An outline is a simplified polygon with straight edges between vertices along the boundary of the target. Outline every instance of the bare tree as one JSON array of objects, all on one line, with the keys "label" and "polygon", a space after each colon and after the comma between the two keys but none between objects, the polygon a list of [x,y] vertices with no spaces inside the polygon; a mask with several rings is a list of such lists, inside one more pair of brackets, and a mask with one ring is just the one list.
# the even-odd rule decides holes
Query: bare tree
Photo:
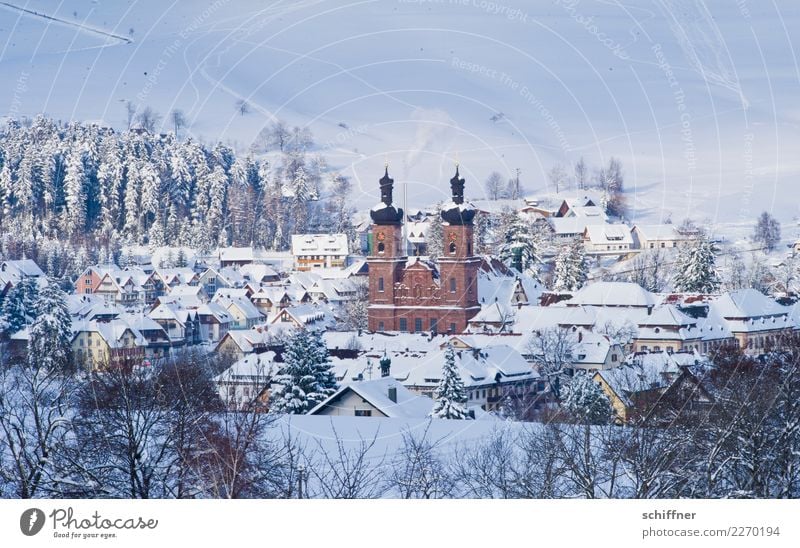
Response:
[{"label": "bare tree", "polygon": [[531,338],[528,344],[527,351],[537,365],[540,374],[548,379],[552,393],[558,400],[561,396],[561,386],[566,369],[571,368],[574,352],[577,341],[573,333],[568,328],[553,327],[544,329]]},{"label": "bare tree", "polygon": [[242,117],[250,112],[250,105],[245,99],[241,99],[236,101],[236,109]]},{"label": "bare tree", "polygon": [[557,164],[552,167],[548,173],[548,178],[550,182],[555,188],[556,193],[559,193],[568,179],[567,174],[563,166],[559,164]]},{"label": "bare tree", "polygon": [[136,113],[136,106],[129,100],[124,102],[126,110],[127,122],[127,129],[130,130],[134,121]]},{"label": "bare tree", "polygon": [[188,122],[184,112],[179,109],[175,109],[171,111],[170,117],[172,121],[176,138],[179,136],[180,129],[186,127]]},{"label": "bare tree", "polygon": [[774,250],[780,241],[781,237],[781,227],[779,222],[769,213],[764,210],[758,219],[753,234],[752,238],[754,242],[761,245],[766,251],[770,252]]},{"label": "bare tree", "polygon": [[487,196],[490,200],[495,200],[499,199],[502,191],[503,177],[498,171],[492,171],[489,175],[485,183],[485,187]]},{"label": "bare tree", "polygon": [[[15,366],[0,365],[0,441],[0,495],[21,498],[31,498],[37,496],[54,496],[59,493],[56,480],[59,474],[60,457],[69,436],[73,412],[69,405],[75,386],[74,381],[68,375],[30,365],[26,360]],[[3,495],[3,486],[11,491]]]},{"label": "bare tree", "polygon": [[660,292],[664,290],[670,277],[667,265],[666,254],[660,250],[649,250],[641,252],[631,263],[630,281],[639,285],[645,289],[652,292]]},{"label": "bare tree", "polygon": [[588,168],[585,162],[583,157],[581,157],[574,166],[574,176],[576,185],[578,189],[584,189],[588,182]]},{"label": "bare tree", "polygon": [[438,453],[443,440],[430,440],[430,421],[421,433],[417,434],[409,430],[403,432],[403,446],[391,464],[391,469],[387,482],[390,493],[406,499],[426,499],[446,497],[452,492],[453,485],[446,466]]},{"label": "bare tree", "polygon": [[309,458],[306,465],[310,479],[315,480],[309,487],[309,495],[327,498],[349,499],[358,498],[378,498],[384,493],[387,487],[383,479],[383,466],[386,458],[385,454],[380,454],[375,450],[378,432],[370,439],[360,438],[354,442],[343,439],[332,425],[334,440],[332,448],[330,441],[317,440],[317,459]]},{"label": "bare tree", "polygon": [[152,107],[147,106],[136,114],[136,120],[139,127],[151,133],[155,133],[157,125],[160,123],[161,117]]}]

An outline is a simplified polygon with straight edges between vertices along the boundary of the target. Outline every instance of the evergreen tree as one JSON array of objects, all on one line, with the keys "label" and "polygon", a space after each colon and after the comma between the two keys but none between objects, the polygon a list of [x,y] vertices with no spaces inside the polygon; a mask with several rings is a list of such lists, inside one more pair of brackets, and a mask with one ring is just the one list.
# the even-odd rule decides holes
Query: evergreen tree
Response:
[{"label": "evergreen tree", "polygon": [[454,351],[452,346],[448,344],[445,353],[445,361],[442,371],[442,378],[434,393],[435,403],[430,415],[435,418],[454,419],[464,419],[468,417],[466,408],[467,398],[467,393],[456,364]]},{"label": "evergreen tree", "polygon": [[577,240],[571,244],[562,248],[555,260],[555,273],[554,290],[559,291],[575,291],[581,288],[586,280],[586,258],[584,246],[581,241]]},{"label": "evergreen tree", "polygon": [[67,215],[67,221],[66,228],[68,233],[74,236],[83,235],[86,228],[87,218],[87,212],[86,208],[87,198],[85,191],[86,182],[83,161],[79,152],[73,149],[70,153],[67,159],[66,173],[64,183],[66,195]]},{"label": "evergreen tree", "polygon": [[608,423],[612,416],[612,409],[607,397],[599,385],[592,380],[589,374],[578,371],[572,378],[567,386],[567,394],[562,404],[569,413],[583,423],[592,424],[603,424]]},{"label": "evergreen tree", "polygon": [[718,290],[721,284],[716,269],[716,246],[709,239],[703,238],[693,242],[681,249],[675,265],[676,271],[674,279],[675,290],[683,292],[706,293],[712,293]]},{"label": "evergreen tree", "polygon": [[294,334],[288,343],[284,355],[284,365],[273,380],[270,404],[271,410],[278,413],[299,414],[305,413],[324,400],[336,390],[336,382],[332,372],[326,349],[320,335],[301,328]]},{"label": "evergreen tree", "polygon": [[515,268],[521,272],[529,271],[535,277],[538,272],[538,265],[540,261],[538,254],[538,242],[529,225],[519,216],[511,213],[506,219],[503,239],[499,251],[500,259],[509,266]]},{"label": "evergreen tree", "polygon": [[2,310],[0,313],[0,331],[4,334],[9,336],[21,330],[27,324],[27,314],[32,311],[26,308],[27,301],[25,293],[26,289],[25,284],[20,283],[12,287],[8,292],[2,304]]},{"label": "evergreen tree", "polygon": [[31,325],[28,346],[28,361],[30,366],[54,370],[66,371],[71,363],[71,318],[67,305],[66,295],[52,278],[40,292],[35,307],[35,318]]},{"label": "evergreen tree", "polygon": [[443,255],[444,245],[444,238],[443,221],[440,214],[441,204],[438,204],[435,209],[436,213],[430,218],[428,227],[425,233],[425,238],[427,250],[427,255],[434,260]]}]

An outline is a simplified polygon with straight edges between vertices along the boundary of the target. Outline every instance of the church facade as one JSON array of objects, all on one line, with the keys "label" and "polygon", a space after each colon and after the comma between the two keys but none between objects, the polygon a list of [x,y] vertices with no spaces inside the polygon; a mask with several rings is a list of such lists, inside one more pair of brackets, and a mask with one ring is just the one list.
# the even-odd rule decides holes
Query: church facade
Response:
[{"label": "church facade", "polygon": [[459,177],[458,168],[451,182],[452,201],[444,205],[440,212],[443,222],[443,253],[436,263],[416,257],[409,260],[403,238],[404,211],[393,203],[393,180],[388,176],[388,169],[380,182],[381,202],[371,210],[371,249],[367,260],[369,267],[369,291],[368,324],[371,331],[431,332],[438,333],[461,333],[466,329],[468,321],[480,311],[478,296],[478,275],[481,259],[473,254],[473,221],[476,211],[474,207],[464,201],[464,179]]}]

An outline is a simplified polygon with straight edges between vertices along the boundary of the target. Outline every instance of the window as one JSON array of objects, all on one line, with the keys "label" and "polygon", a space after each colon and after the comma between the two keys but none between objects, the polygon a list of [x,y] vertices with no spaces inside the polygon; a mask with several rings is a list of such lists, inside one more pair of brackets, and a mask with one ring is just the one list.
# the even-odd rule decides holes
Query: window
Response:
[{"label": "window", "polygon": [[378,253],[380,254],[384,254],[385,250],[385,244],[382,242],[380,242],[377,247]]},{"label": "window", "polygon": [[421,318],[415,318],[414,323],[414,331],[417,332],[421,332],[423,329],[423,319]]},{"label": "window", "polygon": [[358,417],[371,417],[372,415],[372,411],[370,410],[364,410],[356,409],[355,412],[355,416]]},{"label": "window", "polygon": [[451,293],[455,293],[456,291],[456,278],[452,277],[450,279],[450,291]]},{"label": "window", "polygon": [[378,331],[383,331],[385,330],[384,323],[382,321],[378,323]]},{"label": "window", "polygon": [[616,354],[612,354],[611,358],[612,362],[617,362],[618,360],[618,355]]},{"label": "window", "polygon": [[654,243],[650,242],[652,243],[649,243],[649,248],[652,249],[654,248]]},{"label": "window", "polygon": [[674,350],[672,346],[667,346],[666,349],[668,353],[673,353]]},{"label": "window", "polygon": [[403,332],[409,331],[408,330],[407,319],[405,318],[400,318],[399,321],[399,330]]},{"label": "window", "polygon": [[665,248],[665,242],[661,242],[660,246],[661,248]]},{"label": "window", "polygon": [[456,324],[454,323],[450,323],[450,332],[455,333],[456,331]]},{"label": "window", "polygon": [[470,256],[472,255],[472,245],[471,243],[467,243],[467,255]]},{"label": "window", "polygon": [[91,279],[87,278],[84,283],[88,286],[91,285]]},{"label": "window", "polygon": [[437,319],[432,317],[429,321],[429,328],[431,332],[436,332],[437,330]]},{"label": "window", "polygon": [[384,292],[384,279],[383,277],[379,277],[378,280],[378,291],[380,292]]},{"label": "window", "polygon": [[653,347],[653,349],[655,352],[659,352],[661,351],[661,347],[657,345]]},{"label": "window", "polygon": [[456,253],[456,244],[453,242],[452,241],[449,245],[449,252],[452,256],[453,255]]}]

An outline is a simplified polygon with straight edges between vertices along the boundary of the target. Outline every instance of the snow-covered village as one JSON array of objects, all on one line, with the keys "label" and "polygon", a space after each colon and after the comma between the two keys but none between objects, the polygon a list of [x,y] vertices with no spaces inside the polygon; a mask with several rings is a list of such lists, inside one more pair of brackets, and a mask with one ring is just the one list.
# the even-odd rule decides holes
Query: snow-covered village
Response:
[{"label": "snow-covered village", "polygon": [[[576,89],[576,83],[527,83],[539,96],[491,106],[493,96],[519,95],[517,88],[486,72],[492,61],[469,58],[466,36],[440,47],[424,38],[404,56],[444,58],[453,89],[479,98],[482,127],[459,129],[466,104],[437,90],[421,98],[396,92],[411,115],[380,107],[405,73],[412,89],[420,79],[447,79],[420,59],[399,72],[317,71],[314,45],[351,26],[352,8],[334,14],[308,46],[289,36],[285,48],[310,51],[295,68],[275,42],[248,62],[274,87],[250,89],[245,43],[310,14],[308,6],[261,12],[257,1],[234,7],[189,3],[168,14],[155,39],[144,36],[153,14],[125,15],[122,8],[77,1],[66,10],[41,2],[0,6],[1,26],[21,25],[0,58],[9,89],[0,96],[8,113],[0,118],[0,498],[644,498],[797,498],[800,494],[800,238],[796,159],[775,167],[797,141],[796,106],[782,98],[798,91],[796,74],[783,83],[774,108],[794,109],[788,129],[762,103],[764,87],[734,78],[723,61],[698,46],[691,57],[668,25],[647,21],[662,39],[639,36],[625,46],[633,57],[653,56],[640,85],[656,79],[669,95],[649,107],[664,118],[659,152],[644,122],[623,130],[604,114],[560,107],[548,87]],[[743,109],[755,119],[739,148],[720,145],[736,128],[708,135],[704,114],[718,103],[693,103],[689,149],[682,99],[675,105],[673,69],[664,56],[670,56],[689,96],[706,75],[722,109]],[[392,2],[405,26],[427,17],[444,21],[460,8],[443,3]],[[49,64],[65,58],[67,70],[101,72],[99,88],[50,68],[55,84],[42,83],[33,55]],[[365,39],[365,51],[330,54],[348,66],[396,55],[394,47]],[[491,20],[490,34],[530,22],[506,8],[499,24],[490,8],[472,7],[469,25]],[[604,51],[600,78],[619,78],[628,56]],[[364,16],[392,41],[384,7],[372,5]],[[685,15],[677,24],[694,41],[709,20]],[[567,31],[588,50],[598,49],[595,33],[582,26]],[[556,2],[548,8],[574,26],[576,4]],[[190,76],[176,66],[178,49],[201,68]],[[349,105],[342,74],[353,80],[362,104]],[[645,119],[638,98],[629,98],[630,120]],[[193,51],[223,31],[230,43]],[[611,25],[615,8],[603,5],[597,19]],[[569,121],[597,116],[590,133]],[[758,126],[766,124],[775,142],[765,145]],[[136,69],[119,69],[129,54]],[[514,81],[527,81],[522,63]]]}]

